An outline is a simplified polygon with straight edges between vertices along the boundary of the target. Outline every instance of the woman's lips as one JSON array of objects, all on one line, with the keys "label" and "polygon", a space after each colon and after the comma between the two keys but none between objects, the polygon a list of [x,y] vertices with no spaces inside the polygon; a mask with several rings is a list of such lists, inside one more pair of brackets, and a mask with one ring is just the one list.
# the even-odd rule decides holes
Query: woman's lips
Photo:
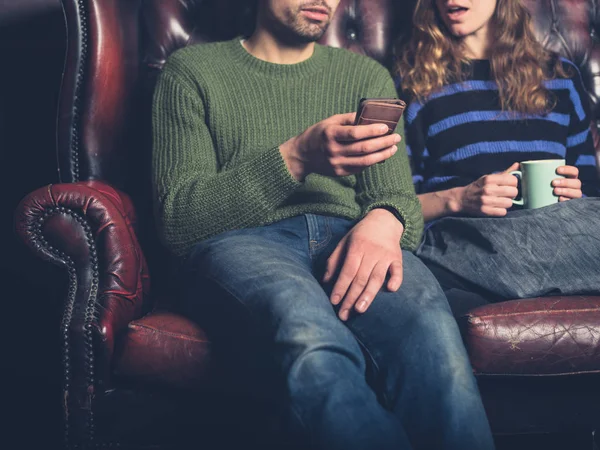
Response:
[{"label": "woman's lips", "polygon": [[468,9],[464,8],[458,8],[454,9],[449,9],[447,10],[447,14],[448,18],[452,21],[459,21],[468,11]]}]

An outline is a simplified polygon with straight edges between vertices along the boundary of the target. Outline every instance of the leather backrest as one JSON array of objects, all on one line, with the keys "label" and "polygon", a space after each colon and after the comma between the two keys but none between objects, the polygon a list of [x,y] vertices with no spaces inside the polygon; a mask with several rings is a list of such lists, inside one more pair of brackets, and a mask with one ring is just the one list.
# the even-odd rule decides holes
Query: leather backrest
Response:
[{"label": "leather backrest", "polygon": [[67,182],[104,179],[122,187],[128,175],[124,163],[129,146],[128,137],[129,122],[134,110],[136,85],[138,80],[139,66],[138,21],[140,0],[62,0],[67,28],[67,52],[61,90],[57,126],[57,152],[60,181]]},{"label": "leather backrest", "polygon": [[[248,0],[62,0],[66,18],[69,38],[58,122],[58,158],[62,182],[101,179],[129,191],[139,190],[140,195],[149,197],[147,182],[140,182],[139,174],[149,174],[150,144],[148,137],[150,98],[155,77],[169,55],[178,48],[201,42],[230,38],[245,32],[252,24],[247,11]],[[545,45],[572,60],[579,65],[593,105],[595,120],[600,115],[600,49],[597,36],[600,24],[599,0],[524,0],[534,15],[537,36]],[[368,55],[391,67],[393,42],[410,27],[414,0],[341,0],[336,16],[322,42],[329,45],[339,46]]]},{"label": "leather backrest", "polygon": [[575,63],[580,69],[584,83],[590,95],[593,107],[593,117],[596,121],[600,116],[600,106],[598,101],[600,94],[600,43],[599,39],[600,25],[600,1],[596,0],[523,0],[533,16],[535,33],[539,41],[547,48],[558,53]]}]

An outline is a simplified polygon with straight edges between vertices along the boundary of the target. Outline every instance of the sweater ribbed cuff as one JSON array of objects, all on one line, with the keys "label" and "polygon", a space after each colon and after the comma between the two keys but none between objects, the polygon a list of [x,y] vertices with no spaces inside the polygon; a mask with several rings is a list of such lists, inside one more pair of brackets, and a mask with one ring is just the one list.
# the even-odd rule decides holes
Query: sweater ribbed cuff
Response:
[{"label": "sweater ribbed cuff", "polygon": [[250,161],[246,167],[246,172],[253,176],[257,193],[257,198],[268,204],[269,208],[273,208],[286,199],[289,195],[303,184],[292,176],[278,147],[273,147]]}]

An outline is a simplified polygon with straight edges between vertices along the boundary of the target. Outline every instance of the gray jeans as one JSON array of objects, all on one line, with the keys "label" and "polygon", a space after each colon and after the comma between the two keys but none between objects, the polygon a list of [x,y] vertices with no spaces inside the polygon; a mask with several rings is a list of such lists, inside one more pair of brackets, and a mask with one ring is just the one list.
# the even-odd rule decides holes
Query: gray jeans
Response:
[{"label": "gray jeans", "polygon": [[426,264],[437,266],[499,299],[513,299],[552,295],[600,295],[600,198],[583,198],[560,203],[538,209],[513,211],[503,218],[448,217],[438,221],[426,230],[422,243],[416,253]]}]

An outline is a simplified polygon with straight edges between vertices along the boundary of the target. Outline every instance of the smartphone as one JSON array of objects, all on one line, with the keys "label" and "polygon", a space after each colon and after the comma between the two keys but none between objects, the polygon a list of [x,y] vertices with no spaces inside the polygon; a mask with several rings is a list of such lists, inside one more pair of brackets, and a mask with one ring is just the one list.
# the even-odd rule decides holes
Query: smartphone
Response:
[{"label": "smartphone", "polygon": [[406,107],[406,103],[400,99],[392,98],[362,98],[359,103],[356,116],[355,125],[364,125],[378,123],[382,123],[388,125],[389,130],[387,134],[393,133]]}]

